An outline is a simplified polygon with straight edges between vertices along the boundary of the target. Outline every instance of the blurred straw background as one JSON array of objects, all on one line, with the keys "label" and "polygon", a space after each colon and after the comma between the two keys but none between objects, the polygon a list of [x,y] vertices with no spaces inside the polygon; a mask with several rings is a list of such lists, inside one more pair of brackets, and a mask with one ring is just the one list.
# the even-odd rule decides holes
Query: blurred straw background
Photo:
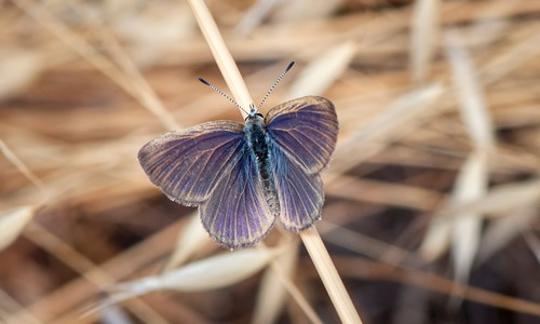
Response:
[{"label": "blurred straw background", "polygon": [[[337,151],[324,175],[327,199],[322,220],[316,224],[356,307],[365,323],[540,323],[540,81],[540,1],[349,0],[281,1],[207,0],[209,6],[256,102],[290,59],[298,63],[262,111],[286,99],[306,95],[323,95],[335,102],[341,128]],[[335,323],[339,319],[310,259],[296,236],[275,229],[262,247],[230,252],[215,246],[201,227],[195,210],[171,203],[151,185],[137,163],[136,152],[146,141],[169,129],[179,129],[214,119],[242,120],[238,110],[195,80],[200,75],[226,88],[186,1],[54,1],[14,0],[0,2],[0,192],[0,323]]]}]

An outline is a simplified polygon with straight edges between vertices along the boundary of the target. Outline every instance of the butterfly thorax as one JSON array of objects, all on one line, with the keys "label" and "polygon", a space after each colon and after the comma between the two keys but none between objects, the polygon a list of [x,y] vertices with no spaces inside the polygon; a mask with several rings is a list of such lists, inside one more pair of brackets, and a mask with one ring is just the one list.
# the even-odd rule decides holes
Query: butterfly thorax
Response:
[{"label": "butterfly thorax", "polygon": [[279,201],[275,187],[274,178],[272,170],[270,151],[271,142],[267,133],[263,117],[259,114],[255,114],[247,117],[245,122],[244,131],[249,148],[253,158],[255,158],[258,174],[263,185],[266,201],[271,210],[274,215],[279,215],[280,209]]}]

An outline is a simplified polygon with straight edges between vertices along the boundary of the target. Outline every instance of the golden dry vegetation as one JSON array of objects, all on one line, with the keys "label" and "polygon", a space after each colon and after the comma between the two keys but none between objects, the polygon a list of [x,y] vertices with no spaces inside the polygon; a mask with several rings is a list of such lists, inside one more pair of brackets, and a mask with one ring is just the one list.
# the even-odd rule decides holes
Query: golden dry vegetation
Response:
[{"label": "golden dry vegetation", "polygon": [[[263,110],[284,100],[305,95],[324,95],[335,103],[340,123],[340,138],[331,164],[324,173],[327,201],[317,228],[363,323],[540,323],[540,229],[539,225],[540,173],[540,1],[528,0],[417,0],[215,1],[207,3],[255,101],[263,96],[271,82],[290,60],[298,62]],[[157,134],[215,119],[242,120],[237,108],[196,81],[199,75],[228,88],[187,1],[58,1],[14,0],[0,2],[0,308],[0,323],[338,323],[349,296],[337,292],[329,297],[332,285],[313,264],[319,258],[305,249],[300,238],[276,228],[263,246],[229,253],[212,242],[202,228],[195,210],[171,203],[149,182],[136,159],[138,149]]]}]

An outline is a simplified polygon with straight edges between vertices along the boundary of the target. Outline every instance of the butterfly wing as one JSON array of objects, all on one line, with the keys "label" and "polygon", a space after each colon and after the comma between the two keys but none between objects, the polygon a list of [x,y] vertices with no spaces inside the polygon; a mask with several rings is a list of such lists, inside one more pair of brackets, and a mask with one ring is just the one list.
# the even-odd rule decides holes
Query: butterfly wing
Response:
[{"label": "butterfly wing", "polygon": [[310,226],[314,222],[319,219],[324,200],[324,192],[322,182],[319,174],[308,174],[300,165],[289,159],[283,151],[277,145],[271,145],[271,153],[273,164],[273,171],[275,184],[279,199],[281,212],[280,213],[280,219],[285,228],[292,231],[300,231]]},{"label": "butterfly wing", "polygon": [[319,218],[324,201],[324,191],[319,172],[326,166],[335,147],[338,130],[338,122],[333,104],[325,98],[312,96],[300,98],[286,102],[271,109],[266,118],[267,122],[267,131],[270,137],[273,172],[281,208],[280,219],[285,228],[294,231],[299,231],[308,227]]},{"label": "butterfly wing", "polygon": [[241,157],[245,143],[242,124],[230,121],[207,122],[180,132],[170,132],[152,140],[142,147],[138,154],[138,158],[141,165],[153,184],[157,186],[172,200],[190,206],[199,205],[209,198],[213,189],[224,175],[228,174],[232,168],[236,166]]},{"label": "butterfly wing", "polygon": [[334,150],[337,138],[338,128],[338,122],[333,104],[328,100],[322,97],[309,96],[296,99],[286,102],[271,109],[266,117],[267,131],[274,142],[285,154],[289,158],[302,167],[304,171],[310,174],[315,174],[320,172],[327,164]]},{"label": "butterfly wing", "polygon": [[209,200],[200,207],[201,218],[204,226],[213,238],[218,242],[230,248],[235,248],[251,246],[261,240],[271,228],[275,218],[264,197],[263,186],[257,172],[256,163],[246,143],[238,161],[226,176],[222,179],[214,190]]}]

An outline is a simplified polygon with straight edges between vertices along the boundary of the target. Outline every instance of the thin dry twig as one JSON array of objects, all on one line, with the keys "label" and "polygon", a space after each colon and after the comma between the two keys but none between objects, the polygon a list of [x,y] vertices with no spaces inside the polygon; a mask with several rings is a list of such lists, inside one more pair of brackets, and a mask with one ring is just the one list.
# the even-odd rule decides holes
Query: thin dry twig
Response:
[{"label": "thin dry twig", "polygon": [[90,63],[97,69],[116,83],[129,94],[139,101],[141,105],[155,115],[168,129],[173,130],[179,128],[175,122],[173,116],[150,94],[147,91],[139,93],[137,89],[133,88],[130,79],[122,73],[105,57],[92,47],[89,43],[52,16],[43,6],[37,4],[32,0],[12,0],[15,4],[34,18],[69,47]]},{"label": "thin dry twig", "polygon": [[540,305],[529,301],[491,292],[483,289],[460,284],[433,274],[415,270],[401,269],[379,263],[356,258],[353,259],[341,257],[338,261],[344,271],[350,276],[363,278],[368,277],[402,282],[402,283],[415,285],[427,289],[473,301],[494,306],[509,310],[516,311],[540,317]]},{"label": "thin dry twig", "polygon": [[412,31],[410,51],[410,56],[412,77],[414,81],[424,81],[429,73],[432,58],[434,55],[434,50],[437,46],[437,39],[439,31],[440,0],[417,0],[415,3],[414,13],[412,21]]},{"label": "thin dry twig", "polygon": [[[383,260],[375,262],[359,258],[340,257],[338,261],[344,272],[351,276],[365,277],[376,279],[396,280],[407,284],[411,284],[445,294],[510,310],[540,316],[540,304],[524,299],[517,298],[454,282],[438,275],[425,272],[392,262]],[[328,237],[333,243],[355,252],[366,254],[378,259],[383,251],[388,248],[389,244],[365,236],[334,224],[328,224],[332,232]],[[422,264],[416,254],[399,249],[403,257],[414,263]]]},{"label": "thin dry twig", "polygon": [[8,159],[27,179],[39,189],[43,191],[45,187],[43,182],[26,166],[8,146],[0,138],[0,153],[4,155],[6,159]]},{"label": "thin dry twig", "polygon": [[[277,275],[277,277],[282,284],[304,312],[310,321],[315,324],[322,324],[323,322],[319,317],[300,291],[288,276],[286,272],[279,263],[274,260],[271,264],[271,268]],[[259,320],[259,322],[255,321],[255,323],[267,323]]]}]

